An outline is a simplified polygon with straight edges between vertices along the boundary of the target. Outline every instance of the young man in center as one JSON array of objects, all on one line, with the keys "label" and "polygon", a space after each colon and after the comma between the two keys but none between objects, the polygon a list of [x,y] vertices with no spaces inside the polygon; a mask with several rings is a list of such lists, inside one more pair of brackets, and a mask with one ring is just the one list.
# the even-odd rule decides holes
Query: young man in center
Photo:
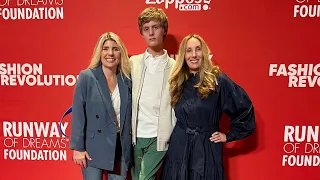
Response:
[{"label": "young man in center", "polygon": [[145,52],[139,55],[132,56],[130,59],[131,65],[132,91],[132,134],[134,149],[134,166],[132,169],[132,176],[133,180],[155,180],[156,174],[162,163],[167,150],[170,136],[176,121],[173,109],[170,104],[169,77],[172,69],[175,63],[174,59],[170,58],[163,46],[163,42],[168,32],[168,20],[166,15],[161,8],[148,7],[138,16],[138,22],[140,33],[148,46]]}]

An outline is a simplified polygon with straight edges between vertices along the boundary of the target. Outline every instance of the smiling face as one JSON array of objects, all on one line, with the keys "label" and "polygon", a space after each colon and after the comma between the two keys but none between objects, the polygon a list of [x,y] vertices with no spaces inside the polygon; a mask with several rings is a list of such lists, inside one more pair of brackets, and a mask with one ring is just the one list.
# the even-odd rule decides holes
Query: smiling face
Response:
[{"label": "smiling face", "polygon": [[201,43],[197,38],[193,38],[193,37],[187,41],[186,46],[184,59],[187,64],[189,68],[190,72],[194,73],[198,72],[203,60],[203,54],[202,50]]},{"label": "smiling face", "polygon": [[100,55],[100,59],[103,66],[110,69],[116,69],[120,62],[121,56],[120,48],[119,47],[115,41],[111,40],[106,40],[103,45],[102,48],[101,54]]}]

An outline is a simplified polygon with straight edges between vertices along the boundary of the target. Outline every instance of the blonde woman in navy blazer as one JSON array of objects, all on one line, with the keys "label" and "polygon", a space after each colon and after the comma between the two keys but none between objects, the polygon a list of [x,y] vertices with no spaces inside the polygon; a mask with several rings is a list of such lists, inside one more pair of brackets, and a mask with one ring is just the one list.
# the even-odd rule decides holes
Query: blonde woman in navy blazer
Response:
[{"label": "blonde woman in navy blazer", "polygon": [[104,170],[108,170],[108,180],[126,179],[127,172],[131,165],[131,147],[132,143],[131,136],[131,81],[129,77],[129,64],[127,51],[123,43],[117,35],[111,32],[101,35],[95,47],[92,59],[88,69],[81,71],[78,78],[74,92],[74,96],[72,108],[72,124],[70,148],[73,150],[73,161],[82,168],[83,180],[102,180]]}]

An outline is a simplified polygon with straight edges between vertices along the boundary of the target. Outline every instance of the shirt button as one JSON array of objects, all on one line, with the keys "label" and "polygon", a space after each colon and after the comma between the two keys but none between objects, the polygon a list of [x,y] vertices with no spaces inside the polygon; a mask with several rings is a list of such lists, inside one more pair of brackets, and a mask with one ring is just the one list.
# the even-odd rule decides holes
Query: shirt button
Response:
[{"label": "shirt button", "polygon": [[96,131],[99,133],[103,132],[99,129],[99,130]]},{"label": "shirt button", "polygon": [[99,115],[97,113],[96,118],[99,118]]}]

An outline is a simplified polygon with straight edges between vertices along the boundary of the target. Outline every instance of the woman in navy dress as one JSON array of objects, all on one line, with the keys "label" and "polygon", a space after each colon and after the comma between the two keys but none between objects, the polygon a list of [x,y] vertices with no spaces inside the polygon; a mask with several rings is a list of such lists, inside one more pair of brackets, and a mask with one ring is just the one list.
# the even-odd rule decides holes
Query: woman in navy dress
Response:
[{"label": "woman in navy dress", "polygon": [[[224,143],[240,140],[252,134],[255,129],[255,118],[253,104],[245,91],[225,74],[221,72],[217,66],[213,65],[209,58],[210,51],[204,40],[199,35],[189,35],[182,40],[179,50],[179,56],[177,60],[170,79],[170,83],[171,103],[174,108],[177,121],[176,125],[172,133],[166,160],[164,165],[163,176],[163,180],[225,180],[222,152]],[[219,126],[219,122],[223,113],[231,118],[230,125],[230,131],[225,134],[220,132]]]}]

